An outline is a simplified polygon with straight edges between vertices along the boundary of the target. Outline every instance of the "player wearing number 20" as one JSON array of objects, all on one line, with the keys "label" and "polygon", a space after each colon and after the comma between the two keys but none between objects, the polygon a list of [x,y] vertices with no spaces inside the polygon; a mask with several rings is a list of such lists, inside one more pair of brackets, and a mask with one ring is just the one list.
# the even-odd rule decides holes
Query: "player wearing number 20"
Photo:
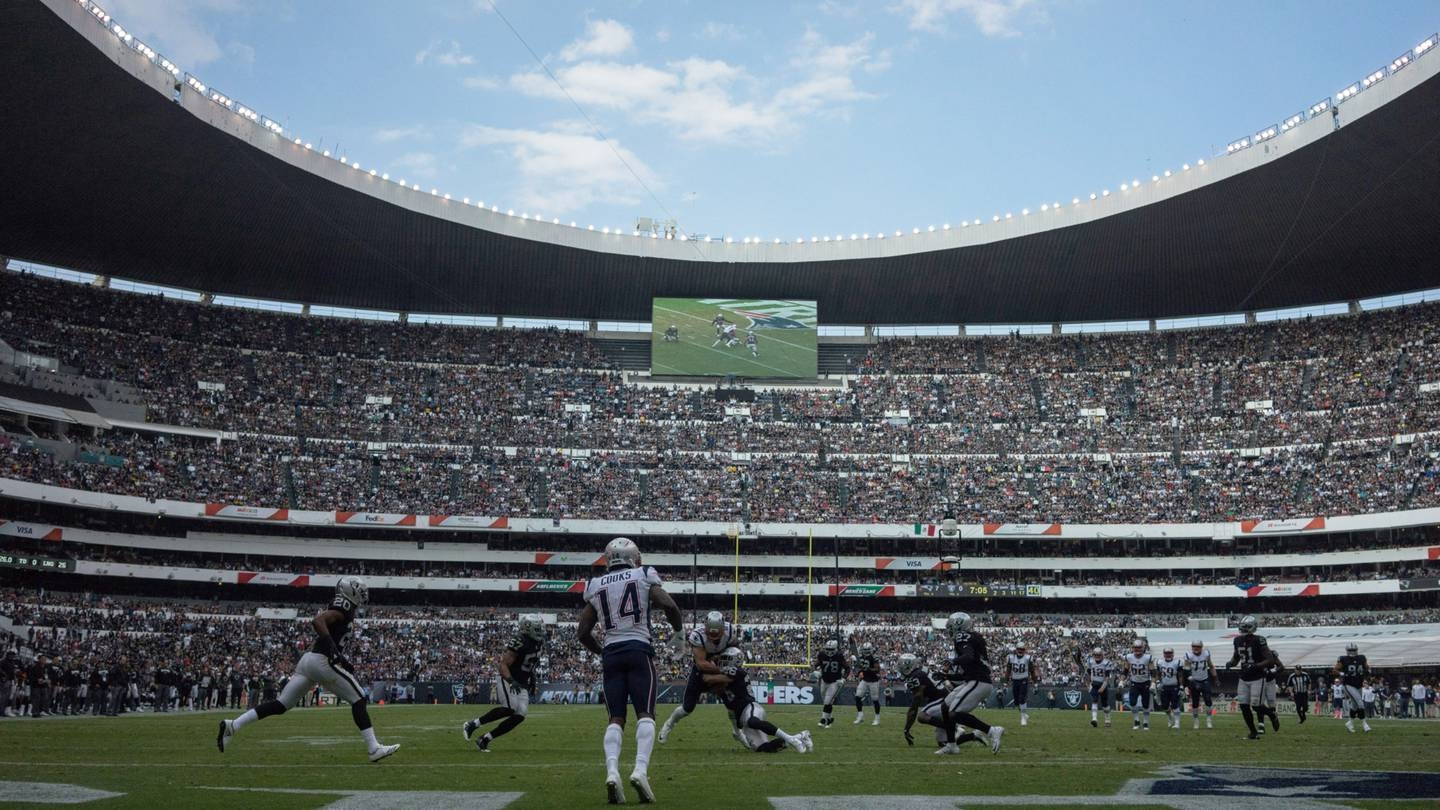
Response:
[{"label": "player wearing number 20", "polygon": [[[605,698],[610,719],[604,738],[608,799],[611,804],[624,804],[625,796],[618,772],[628,703],[634,706],[637,716],[635,765],[629,780],[644,804],[656,799],[648,781],[648,766],[656,735],[654,712],[658,680],[653,660],[654,653],[649,611],[652,602],[662,609],[674,632],[671,639],[683,645],[682,614],[672,597],[661,587],[661,580],[654,568],[642,566],[639,547],[627,538],[615,538],[605,548],[606,573],[589,581],[584,593],[586,604],[580,614],[578,632],[580,642],[590,651],[601,655]],[[603,648],[593,635],[597,625],[603,626],[605,638]]]}]

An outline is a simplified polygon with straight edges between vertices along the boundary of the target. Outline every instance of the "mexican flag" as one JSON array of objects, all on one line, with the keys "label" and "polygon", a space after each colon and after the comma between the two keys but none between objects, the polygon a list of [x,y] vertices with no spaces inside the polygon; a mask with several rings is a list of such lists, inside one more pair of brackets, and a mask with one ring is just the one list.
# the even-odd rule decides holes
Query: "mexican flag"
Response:
[{"label": "mexican flag", "polygon": [[928,524],[914,523],[914,535],[919,536],[929,536],[933,537],[937,535],[938,531],[938,524]]}]

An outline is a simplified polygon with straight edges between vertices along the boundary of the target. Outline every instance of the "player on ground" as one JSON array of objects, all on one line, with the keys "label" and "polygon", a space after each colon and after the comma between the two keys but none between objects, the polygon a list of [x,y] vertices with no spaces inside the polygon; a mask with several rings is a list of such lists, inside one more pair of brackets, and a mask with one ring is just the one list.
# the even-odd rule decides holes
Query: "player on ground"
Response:
[{"label": "player on ground", "polygon": [[1373,731],[1366,720],[1362,691],[1365,680],[1370,673],[1366,656],[1358,654],[1358,644],[1352,642],[1346,645],[1346,654],[1338,658],[1332,672],[1340,676],[1348,715],[1345,726],[1349,732],[1355,733],[1354,719],[1358,718],[1362,720],[1362,725],[1365,732]]},{"label": "player on ground", "polygon": [[1259,735],[1255,723],[1256,708],[1262,704],[1266,669],[1278,662],[1264,637],[1256,634],[1258,623],[1254,616],[1247,615],[1241,618],[1238,627],[1239,634],[1234,638],[1234,654],[1226,666],[1227,670],[1236,666],[1241,668],[1237,697],[1243,717],[1249,731],[1248,739],[1258,739]]},{"label": "player on ground", "polygon": [[467,721],[461,730],[468,741],[481,726],[500,721],[496,728],[482,735],[475,743],[479,751],[489,753],[489,743],[512,730],[526,720],[531,691],[535,688],[535,671],[546,637],[543,621],[537,614],[520,616],[516,633],[508,643],[498,665],[499,671],[493,687],[498,705],[483,716]]},{"label": "player on ground", "polygon": [[1162,658],[1156,664],[1160,685],[1159,708],[1167,714],[1167,728],[1176,730],[1180,728],[1182,705],[1180,697],[1180,682],[1185,670],[1184,663],[1176,657],[1173,648],[1165,648],[1162,652]]},{"label": "player on ground", "polygon": [[953,736],[957,725],[963,725],[987,736],[992,752],[999,753],[1004,727],[991,725],[974,716],[972,712],[993,694],[993,685],[984,638],[975,631],[970,614],[963,612],[950,613],[947,623],[947,631],[953,643],[954,655],[951,662],[953,672],[945,678],[954,685],[944,701]]},{"label": "player on ground", "polygon": [[746,346],[753,358],[759,358],[758,345],[758,339],[756,333],[752,330],[747,332],[745,342]]},{"label": "player on ground", "polygon": [[1146,650],[1147,644],[1144,639],[1136,638],[1132,643],[1132,650],[1124,656],[1129,680],[1129,704],[1132,717],[1132,730],[1140,730],[1143,716],[1143,730],[1149,731],[1149,721],[1152,705],[1152,674],[1154,663],[1151,654]]},{"label": "player on ground", "polygon": [[1185,654],[1186,675],[1194,730],[1199,728],[1199,713],[1202,700],[1205,708],[1205,728],[1213,728],[1213,686],[1218,679],[1210,652],[1199,639],[1191,642],[1191,650]]},{"label": "player on ground", "polygon": [[1313,679],[1302,669],[1297,667],[1290,674],[1286,681],[1286,686],[1295,705],[1299,724],[1304,724],[1309,709],[1310,693]]},{"label": "player on ground", "polygon": [[818,726],[827,728],[833,725],[833,704],[846,676],[850,670],[837,640],[831,639],[826,641],[816,658],[814,675],[820,683],[821,691],[822,714]]},{"label": "player on ground", "polygon": [[1110,683],[1115,674],[1115,666],[1105,656],[1101,648],[1097,647],[1092,649],[1090,657],[1083,662],[1083,666],[1090,679],[1090,690],[1091,726],[1097,727],[1099,712],[1103,708],[1105,728],[1111,727],[1111,706]]},{"label": "player on ground", "polygon": [[863,723],[863,705],[867,695],[873,707],[874,713],[873,725],[879,725],[882,701],[881,670],[880,662],[872,644],[864,643],[860,648],[855,660],[855,669],[857,676],[855,692],[855,702],[857,714],[854,724]]},{"label": "player on ground", "polygon": [[246,725],[269,716],[281,714],[293,707],[318,683],[351,705],[352,717],[366,744],[371,762],[378,762],[397,751],[400,744],[384,745],[377,741],[367,709],[368,697],[353,674],[353,667],[342,653],[342,645],[358,610],[368,603],[368,588],[360,577],[348,576],[339,579],[334,597],[311,621],[316,636],[308,651],[302,655],[294,671],[276,700],[267,701],[231,720],[220,720],[216,745],[223,754],[234,735]]},{"label": "player on ground", "polygon": [[982,738],[971,731],[954,738],[955,728],[948,722],[948,710],[945,706],[944,700],[946,693],[926,671],[920,667],[918,657],[911,653],[905,653],[899,658],[898,669],[911,693],[911,702],[908,709],[903,733],[908,745],[914,746],[914,738],[911,729],[916,721],[935,727],[936,740],[940,747],[934,754],[941,755],[958,753],[958,746],[967,742],[983,742]]},{"label": "player on ground", "polygon": [[743,666],[744,654],[738,647],[731,646],[720,653],[715,660],[719,673],[706,673],[703,677],[704,682],[716,691],[733,717],[738,739],[751,751],[766,753],[778,752],[788,746],[802,754],[813,750],[813,743],[807,730],[793,736],[766,720],[764,708],[754,701],[748,682],[748,675]]},{"label": "player on ground", "polygon": [[1011,680],[1013,701],[1020,713],[1020,723],[1022,727],[1028,725],[1028,692],[1032,677],[1039,680],[1038,662],[1027,651],[1024,643],[1016,645],[1012,653],[1008,654],[1006,660],[1007,677]]},{"label": "player on ground", "polygon": [[724,614],[718,611],[709,611],[703,625],[690,631],[686,639],[692,655],[692,665],[681,705],[674,710],[659,732],[659,742],[665,744],[673,728],[685,717],[694,712],[701,694],[709,689],[703,676],[720,674],[720,670],[714,659],[727,649],[739,645],[737,630],[725,619]]},{"label": "player on ground", "polygon": [[[660,577],[653,567],[642,566],[640,549],[631,540],[622,537],[611,540],[604,552],[608,573],[588,581],[584,596],[586,603],[580,614],[578,632],[580,643],[595,654],[601,655],[605,697],[610,719],[604,737],[607,794],[610,804],[626,802],[618,771],[628,704],[634,705],[637,716],[635,765],[629,781],[639,794],[641,803],[652,803],[656,799],[648,781],[648,766],[655,738],[654,708],[657,686],[649,608],[653,602],[662,609],[673,630],[672,643],[683,643],[683,615],[671,596],[663,589]],[[605,635],[603,648],[593,632],[602,622]]]}]

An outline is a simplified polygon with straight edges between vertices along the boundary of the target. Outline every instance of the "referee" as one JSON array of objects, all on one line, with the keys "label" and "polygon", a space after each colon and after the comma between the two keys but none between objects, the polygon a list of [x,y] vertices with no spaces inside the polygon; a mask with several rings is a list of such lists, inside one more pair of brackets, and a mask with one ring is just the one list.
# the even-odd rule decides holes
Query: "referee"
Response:
[{"label": "referee", "polygon": [[1286,685],[1294,702],[1300,725],[1304,723],[1307,715],[1309,705],[1311,685],[1311,677],[1301,668],[1296,667],[1287,678]]}]

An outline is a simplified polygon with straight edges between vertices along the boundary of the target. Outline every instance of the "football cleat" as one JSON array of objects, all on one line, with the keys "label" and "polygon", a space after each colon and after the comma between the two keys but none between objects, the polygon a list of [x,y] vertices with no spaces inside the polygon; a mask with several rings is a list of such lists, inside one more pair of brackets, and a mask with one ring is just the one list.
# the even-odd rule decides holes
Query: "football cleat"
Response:
[{"label": "football cleat", "polygon": [[227,720],[220,720],[216,741],[217,747],[221,753],[224,753],[229,740],[235,734],[231,721]]},{"label": "football cleat", "polygon": [[469,741],[474,732],[479,728],[479,724],[474,719],[468,721],[463,725],[462,732],[465,740]]},{"label": "football cleat", "polygon": [[797,736],[804,741],[806,753],[814,751],[814,744],[810,732],[807,730],[802,732]]},{"label": "football cleat", "polygon": [[1108,717],[1104,722],[1104,727],[1109,729],[1112,725],[1111,721]]},{"label": "football cleat", "polygon": [[1345,724],[1346,728],[1349,733],[1355,733],[1355,728],[1352,720],[1347,720]]},{"label": "football cleat", "polygon": [[1213,728],[1213,722],[1211,717],[1207,715],[1206,720],[1206,728],[1208,729]]},{"label": "football cleat", "polygon": [[1368,733],[1372,731],[1372,727],[1367,722],[1363,722],[1362,727],[1363,731]]},{"label": "football cleat", "polygon": [[487,735],[483,735],[475,741],[475,745],[480,752],[486,753],[490,753],[489,744],[490,741]]},{"label": "football cleat", "polygon": [[1028,717],[1029,716],[1022,714],[1020,718],[1020,725],[1023,727],[1028,725]]},{"label": "football cleat", "polygon": [[1093,718],[1092,718],[1090,722],[1092,728],[1097,727],[1098,727],[1098,723],[1097,719]]},{"label": "football cleat", "polygon": [[880,719],[878,715],[876,715],[873,720],[871,724],[873,726],[878,726],[880,723]]},{"label": "football cleat", "polygon": [[1260,735],[1255,732],[1250,732],[1246,738],[1248,740],[1260,740]]},{"label": "football cleat", "polygon": [[662,745],[666,744],[670,732],[673,727],[668,721],[661,728],[657,738],[659,743]]},{"label": "football cleat", "polygon": [[639,771],[633,771],[629,778],[630,783],[637,791],[641,804],[655,803],[655,796],[648,782],[647,774]]},{"label": "football cleat", "polygon": [[1149,732],[1150,728],[1147,722],[1142,727],[1143,731]]},{"label": "football cleat", "polygon": [[611,774],[606,780],[607,798],[609,804],[626,804],[626,798],[618,774]]},{"label": "football cleat", "polygon": [[992,726],[988,735],[991,750],[993,754],[998,754],[1001,746],[1001,738],[1005,730],[1002,726]]},{"label": "football cleat", "polygon": [[863,721],[863,714],[859,716],[857,716],[857,717],[853,722],[853,724],[861,724]]},{"label": "football cleat", "polygon": [[400,748],[400,744],[392,744],[390,745],[381,745],[369,754],[369,762],[378,762],[392,755]]},{"label": "football cleat", "polygon": [[956,743],[946,743],[934,752],[935,755],[944,755],[959,754],[959,748]]}]

